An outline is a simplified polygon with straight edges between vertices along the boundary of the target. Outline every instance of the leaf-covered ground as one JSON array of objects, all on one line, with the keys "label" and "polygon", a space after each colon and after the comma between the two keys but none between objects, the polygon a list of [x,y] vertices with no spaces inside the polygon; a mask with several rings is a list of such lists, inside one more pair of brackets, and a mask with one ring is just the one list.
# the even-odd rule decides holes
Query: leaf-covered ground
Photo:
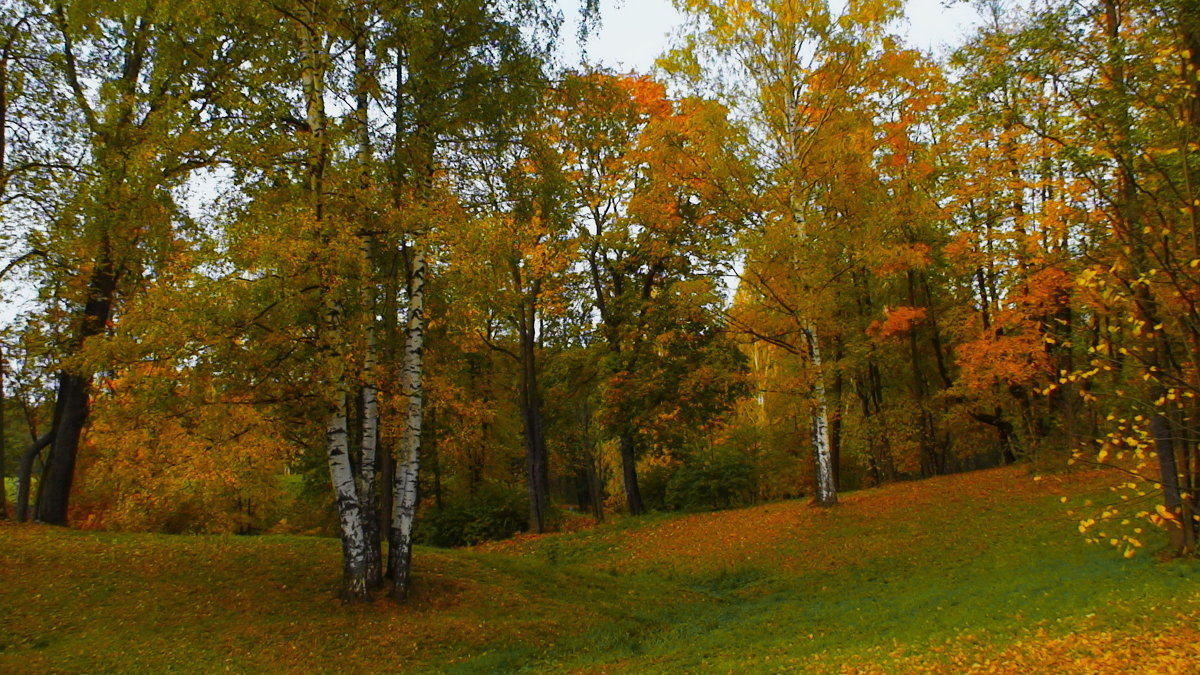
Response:
[{"label": "leaf-covered ground", "polygon": [[386,601],[347,608],[335,600],[339,547],[334,540],[290,536],[186,537],[67,531],[37,526],[0,525],[0,672],[130,672],[763,673],[804,672],[1191,673],[1200,661],[1198,565],[1190,561],[1160,562],[1145,554],[1126,561],[1116,549],[1086,545],[1065,509],[1086,499],[1103,500],[1108,477],[1091,473],[1033,478],[1021,467],[895,485],[846,495],[838,507],[824,511],[795,501],[712,514],[644,517],[573,534],[522,538],[469,551],[417,550],[418,582],[412,604],[400,607]]}]

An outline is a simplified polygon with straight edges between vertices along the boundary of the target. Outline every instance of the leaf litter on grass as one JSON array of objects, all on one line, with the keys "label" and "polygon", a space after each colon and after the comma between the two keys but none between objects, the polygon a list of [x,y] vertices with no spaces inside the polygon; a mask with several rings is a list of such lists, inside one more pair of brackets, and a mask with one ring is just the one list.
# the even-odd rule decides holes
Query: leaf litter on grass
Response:
[{"label": "leaf litter on grass", "polygon": [[[0,589],[5,597],[0,672],[61,672],[331,672],[336,670],[480,673],[519,672],[1106,672],[1120,663],[1161,673],[1195,655],[1195,629],[1186,621],[1200,606],[1193,587],[1194,564],[1120,559],[1119,553],[1083,543],[1059,498],[1081,499],[1103,493],[1108,477],[1093,472],[1058,474],[1037,481],[1019,467],[886,486],[844,495],[840,506],[823,510],[796,500],[742,510],[634,519],[569,534],[529,537],[458,551],[419,550],[414,598],[403,608],[386,601],[348,607],[336,602],[337,541],[296,536],[194,537],[68,531],[29,525],[0,525]],[[1084,664],[1074,671],[1060,668],[1066,662]]]}]

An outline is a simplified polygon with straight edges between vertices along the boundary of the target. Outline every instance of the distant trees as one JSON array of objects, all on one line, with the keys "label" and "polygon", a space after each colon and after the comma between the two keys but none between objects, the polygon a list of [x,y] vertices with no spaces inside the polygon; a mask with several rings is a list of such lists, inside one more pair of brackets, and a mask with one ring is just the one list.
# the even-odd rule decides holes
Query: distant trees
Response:
[{"label": "distant trees", "polygon": [[[835,16],[825,4],[783,0],[751,3],[678,3],[692,15],[691,29],[666,64],[680,84],[722,95],[761,141],[762,198],[744,203],[760,219],[745,240],[746,262],[730,322],[750,340],[759,392],[757,410],[741,409],[760,428],[755,441],[771,449],[799,441],[812,450],[816,501],[832,502],[833,474],[857,482],[939,473],[1100,442],[1079,457],[1132,468],[1161,487],[1165,511],[1140,512],[1170,526],[1178,551],[1194,548],[1195,440],[1190,410],[1194,356],[1187,299],[1195,278],[1188,251],[1195,210],[1189,182],[1195,99],[1195,14],[1187,3],[1104,0],[1085,7],[1053,3],[1022,14],[988,6],[992,14],[977,35],[942,67],[904,48],[886,32],[897,6],[862,2]],[[780,423],[798,412],[810,418],[811,441]]]},{"label": "distant trees", "polygon": [[[928,191],[932,166],[921,128],[940,96],[938,70],[885,33],[899,7],[886,3],[859,3],[835,15],[825,3],[783,0],[734,6],[726,3],[680,3],[692,16],[691,30],[668,62],[677,78],[700,89],[715,87],[750,125],[752,137],[760,141],[757,163],[763,168],[757,185],[743,187],[741,209],[755,215],[756,226],[744,235],[745,262],[731,322],[756,348],[761,406],[768,408],[764,421],[778,424],[781,415],[808,417],[806,438],[790,440],[811,448],[814,496],[818,504],[834,505],[849,415],[848,391],[853,384],[864,403],[857,422],[863,426],[885,412],[878,350],[867,329],[900,288],[897,305],[907,305],[909,320],[888,334],[907,333],[915,340],[916,324],[926,316],[926,273],[929,232],[937,223],[936,203]],[[924,360],[914,341],[910,364],[917,409],[902,422],[922,444],[938,443],[929,408],[935,395]],[[880,465],[895,463],[891,448],[869,447],[864,452],[875,480],[880,480]],[[921,466],[937,471],[936,449],[922,448]],[[935,345],[939,365],[945,360],[941,345]],[[877,435],[867,431],[865,439],[874,446]]]},{"label": "distant trees", "polygon": [[639,395],[638,389],[653,390],[655,385],[645,381],[656,358],[688,358],[681,342],[665,353],[661,350],[679,325],[694,321],[698,339],[714,316],[703,308],[717,303],[718,282],[731,257],[730,243],[740,221],[722,195],[722,181],[738,164],[731,152],[740,142],[713,103],[695,100],[669,101],[662,86],[648,78],[616,77],[598,73],[567,77],[562,84],[557,136],[564,156],[582,270],[600,324],[595,328],[606,347],[604,396],[600,415],[618,441],[627,508],[635,515],[645,511],[637,480],[638,441],[648,438],[661,394]]}]

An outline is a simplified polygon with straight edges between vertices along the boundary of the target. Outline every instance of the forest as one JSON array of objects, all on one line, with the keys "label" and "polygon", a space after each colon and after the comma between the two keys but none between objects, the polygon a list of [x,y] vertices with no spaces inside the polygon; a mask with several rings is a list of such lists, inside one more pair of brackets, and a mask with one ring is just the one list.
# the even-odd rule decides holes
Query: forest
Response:
[{"label": "forest", "polygon": [[[194,541],[292,542],[272,535],[337,537],[339,566],[295,573],[328,577],[319,594],[377,606],[469,582],[469,562],[431,548],[482,545],[516,535],[665,527],[662,514],[804,507],[813,528],[856,525],[844,513],[923,478],[945,489],[928,511],[988,502],[1000,479],[947,476],[1016,465],[1047,482],[1101,486],[1106,497],[1076,504],[1077,491],[1060,493],[1072,537],[1115,559],[1192,557],[1200,518],[1200,174],[1200,27],[1195,0],[974,0],[985,19],[960,47],[940,57],[908,46],[897,34],[902,0],[674,0],[687,19],[650,74],[561,63],[562,9],[545,0],[0,0],[0,414],[0,517],[57,526],[0,525],[0,549],[51,550],[37,536],[259,535]],[[514,541],[558,561],[558,544],[525,535]],[[582,7],[582,36],[605,20],[595,0]],[[187,539],[152,538],[144,545],[167,556]]]}]

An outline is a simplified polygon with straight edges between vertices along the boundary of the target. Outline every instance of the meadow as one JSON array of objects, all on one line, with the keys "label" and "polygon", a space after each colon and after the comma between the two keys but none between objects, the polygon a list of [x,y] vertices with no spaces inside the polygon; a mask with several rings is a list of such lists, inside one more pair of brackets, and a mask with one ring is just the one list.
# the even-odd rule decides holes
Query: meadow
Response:
[{"label": "meadow", "polygon": [[0,525],[0,673],[181,672],[630,673],[1098,673],[1121,672],[1178,673],[1193,671],[1200,655],[1200,592],[1194,560],[1162,560],[1153,553],[1162,536],[1151,532],[1145,549],[1129,560],[1113,547],[1088,544],[1076,529],[1084,512],[1110,498],[1111,475],[1091,471],[1035,477],[1023,466],[903,483],[845,494],[835,508],[819,509],[797,499],[724,512],[627,518],[576,533],[529,536],[462,550],[416,549],[414,595],[409,604],[343,605],[338,599],[338,540],[298,536],[177,536],[68,530],[37,525]]}]

